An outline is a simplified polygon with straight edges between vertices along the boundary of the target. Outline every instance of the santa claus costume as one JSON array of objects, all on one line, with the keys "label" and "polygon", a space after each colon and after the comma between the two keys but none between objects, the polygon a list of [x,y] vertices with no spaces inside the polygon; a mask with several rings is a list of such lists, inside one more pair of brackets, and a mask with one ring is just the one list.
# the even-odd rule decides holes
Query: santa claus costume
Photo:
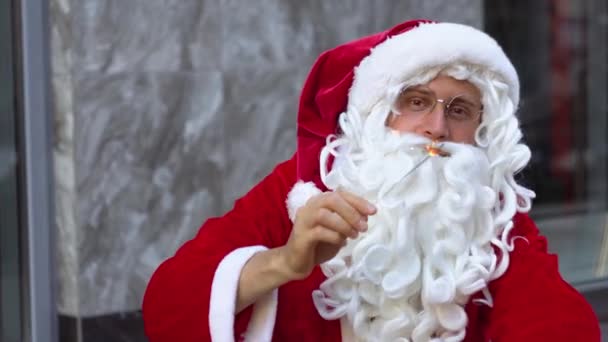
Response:
[{"label": "santa claus costume", "polygon": [[[322,54],[312,68],[302,91],[298,115],[297,151],[237,202],[226,215],[206,221],[194,238],[183,245],[173,257],[162,263],[151,279],[145,295],[143,309],[146,333],[151,341],[347,341],[352,340],[407,341],[599,341],[599,326],[593,312],[582,296],[559,276],[557,257],[547,252],[547,243],[527,214],[534,193],[517,184],[512,176],[527,164],[530,154],[522,139],[515,114],[519,100],[519,80],[511,63],[493,38],[473,28],[457,24],[408,21],[391,29],[339,46]],[[370,219],[370,232],[350,242],[333,259],[314,270],[308,278],[283,285],[238,314],[234,313],[240,270],[255,253],[285,245],[291,233],[295,213],[312,195],[341,188],[355,193],[379,205],[379,213]],[[384,126],[391,105],[404,87],[424,83],[441,74],[470,81],[482,90],[483,118],[475,136],[476,146],[445,145],[451,157],[431,159],[410,176],[421,152],[415,149],[417,138],[396,135]]]}]

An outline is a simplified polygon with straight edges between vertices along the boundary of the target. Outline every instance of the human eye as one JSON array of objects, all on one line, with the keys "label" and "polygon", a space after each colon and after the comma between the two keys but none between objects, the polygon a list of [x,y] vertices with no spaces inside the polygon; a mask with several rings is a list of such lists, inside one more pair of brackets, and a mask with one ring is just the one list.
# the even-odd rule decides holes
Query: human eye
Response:
[{"label": "human eye", "polygon": [[416,97],[409,99],[409,104],[413,106],[422,106],[423,104],[423,100],[420,98]]},{"label": "human eye", "polygon": [[452,104],[449,108],[448,112],[448,116],[453,119],[459,121],[465,121],[470,120],[473,116],[473,111],[469,108],[463,105],[457,104]]},{"label": "human eye", "polygon": [[408,109],[415,111],[420,111],[429,108],[430,104],[431,101],[426,97],[422,95],[409,94],[411,95],[407,97],[406,101],[406,105]]}]

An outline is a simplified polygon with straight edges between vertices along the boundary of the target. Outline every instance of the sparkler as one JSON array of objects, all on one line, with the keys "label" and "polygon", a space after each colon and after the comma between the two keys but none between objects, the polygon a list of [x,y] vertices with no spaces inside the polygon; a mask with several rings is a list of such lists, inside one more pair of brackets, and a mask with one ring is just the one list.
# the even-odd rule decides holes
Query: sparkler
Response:
[{"label": "sparkler", "polygon": [[436,141],[433,141],[429,144],[424,146],[425,152],[426,150],[426,155],[419,162],[413,166],[411,170],[406,173],[399,181],[397,184],[401,183],[424,163],[432,157],[438,156],[443,157],[448,157],[451,155],[440,148],[444,145],[442,144],[437,145]]}]

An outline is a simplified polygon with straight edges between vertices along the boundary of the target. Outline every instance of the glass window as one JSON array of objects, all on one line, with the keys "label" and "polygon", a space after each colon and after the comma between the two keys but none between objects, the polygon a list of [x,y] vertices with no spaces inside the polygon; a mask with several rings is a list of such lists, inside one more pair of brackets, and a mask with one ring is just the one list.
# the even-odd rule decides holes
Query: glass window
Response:
[{"label": "glass window", "polygon": [[12,46],[11,1],[1,1],[0,6],[0,66],[0,341],[14,342],[22,341],[21,322],[21,281],[19,245],[19,225],[17,179],[17,158],[14,89]]},{"label": "glass window", "polygon": [[510,1],[506,0],[485,1],[485,30],[498,40],[512,60],[520,75],[522,99],[519,114],[526,141],[532,150],[531,164],[521,175],[522,181],[537,192],[531,215],[542,232],[548,239],[550,252],[558,254],[561,273],[565,279],[579,289],[594,308],[604,335],[608,334],[608,210],[607,193],[608,169],[607,165],[608,127],[608,52],[608,2],[601,0],[576,1],[568,0]]},{"label": "glass window", "polygon": [[526,140],[533,152],[530,166],[521,175],[523,182],[536,191],[537,195],[531,214],[544,235],[548,237],[550,251],[559,254],[561,272],[568,281],[577,286],[605,280],[608,274],[607,158],[607,76],[608,14],[606,0],[575,1],[553,0],[518,2],[500,0],[485,2],[485,26],[487,31],[499,41],[513,61],[519,73],[522,86],[522,101],[519,113]]}]

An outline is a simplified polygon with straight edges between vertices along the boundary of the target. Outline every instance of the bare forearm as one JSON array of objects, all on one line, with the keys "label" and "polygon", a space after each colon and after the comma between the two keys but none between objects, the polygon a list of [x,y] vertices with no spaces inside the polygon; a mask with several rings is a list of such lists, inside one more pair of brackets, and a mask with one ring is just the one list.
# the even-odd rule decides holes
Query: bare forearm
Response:
[{"label": "bare forearm", "polygon": [[245,265],[241,271],[237,292],[236,313],[238,313],[250,305],[254,303],[263,296],[282,285],[292,280],[286,268],[282,258],[282,248],[280,247],[260,252],[254,255]]}]

